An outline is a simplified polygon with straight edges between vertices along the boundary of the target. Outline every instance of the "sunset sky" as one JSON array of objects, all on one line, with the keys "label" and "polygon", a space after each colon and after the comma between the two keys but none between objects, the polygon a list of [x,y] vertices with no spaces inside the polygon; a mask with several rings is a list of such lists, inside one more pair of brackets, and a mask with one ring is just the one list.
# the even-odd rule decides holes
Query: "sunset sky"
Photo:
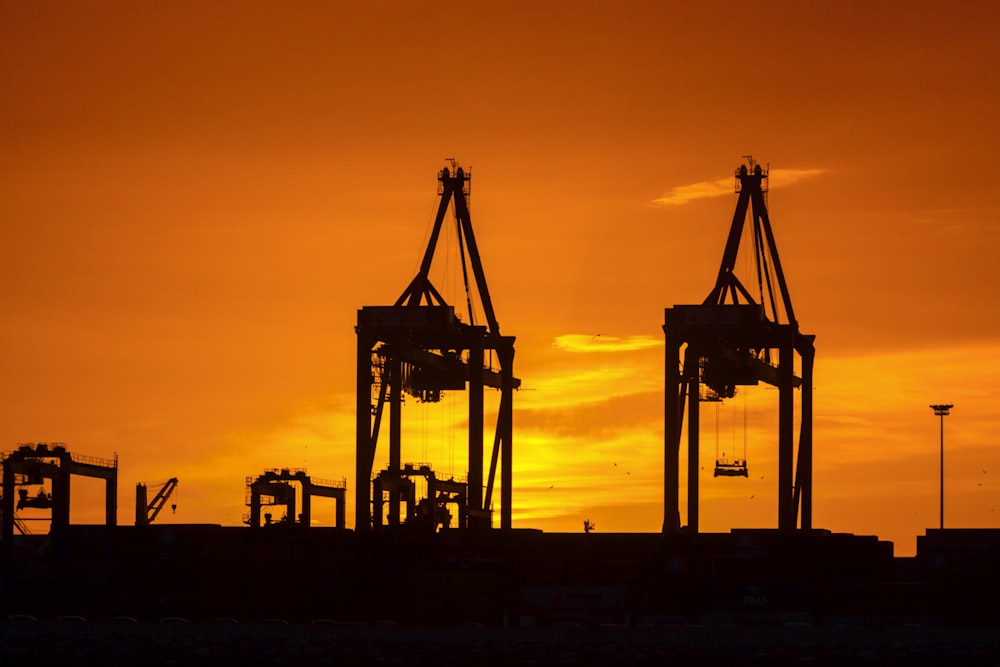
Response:
[{"label": "sunset sky", "polygon": [[[392,304],[415,274],[438,201],[436,175],[450,157],[472,171],[472,217],[501,331],[517,337],[515,371],[523,383],[514,400],[514,526],[578,532],[589,518],[599,531],[659,531],[663,516],[663,308],[703,300],[714,283],[735,203],[733,173],[748,153],[770,168],[770,215],[801,330],[816,335],[814,526],[892,539],[898,554],[913,554],[916,535],[938,524],[938,422],[928,404],[955,403],[946,423],[946,525],[1000,528],[1000,313],[995,300],[1000,242],[1000,89],[997,2],[766,2],[561,1],[442,4],[418,1],[1,2],[0,10],[0,451],[25,442],[59,441],[78,454],[120,458],[119,521],[131,522],[134,484],[180,477],[177,512],[159,520],[237,525],[244,511],[244,478],[274,467],[300,468],[354,485],[354,325],[359,307]],[[776,526],[777,391],[760,386],[702,411],[703,466],[747,440],[750,479],[702,479],[702,530]],[[433,406],[406,404],[403,460],[431,462],[443,474],[464,475],[464,393]],[[101,521],[100,482],[74,480],[73,521]],[[464,300],[456,254],[440,252],[434,282],[457,308]]]}]

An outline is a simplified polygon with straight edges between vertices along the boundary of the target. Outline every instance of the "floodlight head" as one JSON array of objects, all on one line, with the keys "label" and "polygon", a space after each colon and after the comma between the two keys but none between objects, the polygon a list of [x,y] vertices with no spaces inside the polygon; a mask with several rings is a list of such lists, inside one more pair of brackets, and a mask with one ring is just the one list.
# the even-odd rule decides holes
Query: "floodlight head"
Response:
[{"label": "floodlight head", "polygon": [[954,407],[953,404],[934,404],[929,406],[930,408],[934,410],[934,414],[937,416],[948,416],[950,409]]}]

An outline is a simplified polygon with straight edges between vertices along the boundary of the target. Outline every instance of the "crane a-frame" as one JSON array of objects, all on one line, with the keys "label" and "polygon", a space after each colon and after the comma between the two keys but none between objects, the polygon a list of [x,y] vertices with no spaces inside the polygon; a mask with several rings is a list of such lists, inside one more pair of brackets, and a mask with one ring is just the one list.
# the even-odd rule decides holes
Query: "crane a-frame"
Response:
[{"label": "crane a-frame", "polygon": [[[388,469],[378,474],[378,494],[389,493],[388,525],[400,525],[400,503],[406,499],[408,478],[403,474],[401,455],[401,408],[404,392],[428,403],[440,400],[442,390],[468,390],[468,471],[465,516],[459,518],[459,525],[474,527],[491,526],[490,511],[495,476],[500,463],[500,528],[511,529],[512,435],[512,394],[521,382],[513,376],[514,336],[501,336],[471,222],[468,201],[470,175],[452,160],[452,171],[445,167],[438,174],[440,203],[419,271],[392,306],[367,306],[358,311],[357,330],[356,485],[355,530],[370,530],[374,513],[381,517],[382,498],[375,499],[379,512],[373,512],[372,475],[380,428],[387,403],[389,426]],[[466,265],[471,265],[475,292],[482,307],[486,325],[462,322],[431,282],[429,274],[447,212],[453,207],[471,321],[472,294]],[[483,426],[484,386],[499,389],[501,394],[491,460],[484,493]],[[498,361],[498,371],[485,364],[485,352],[493,351]]]},{"label": "crane a-frame", "polygon": [[[737,385],[769,384],[779,389],[778,452],[778,529],[811,528],[812,480],[812,381],[815,336],[800,333],[777,250],[765,200],[767,171],[748,157],[749,165],[736,169],[738,200],[715,285],[701,305],[678,305],[665,309],[665,397],[664,532],[681,531],[679,499],[681,478],[679,460],[685,405],[688,413],[687,530],[698,532],[699,464],[699,411],[700,387],[705,385],[711,398],[733,397]],[[752,222],[750,230],[753,241],[753,270],[757,285],[745,286],[734,273],[748,213]],[[797,463],[795,459],[794,422],[794,390],[800,389],[800,427]],[[801,376],[795,375],[795,354],[799,355]]]}]

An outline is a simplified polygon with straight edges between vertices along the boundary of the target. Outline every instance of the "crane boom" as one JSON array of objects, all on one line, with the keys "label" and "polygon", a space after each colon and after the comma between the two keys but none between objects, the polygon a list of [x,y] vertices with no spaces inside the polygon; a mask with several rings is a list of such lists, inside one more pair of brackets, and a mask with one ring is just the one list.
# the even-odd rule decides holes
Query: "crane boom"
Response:
[{"label": "crane boom", "polygon": [[136,498],[136,525],[148,525],[153,522],[175,489],[178,483],[178,479],[174,477],[166,481],[156,493],[151,501],[147,502],[147,486],[142,483],[137,483]]}]

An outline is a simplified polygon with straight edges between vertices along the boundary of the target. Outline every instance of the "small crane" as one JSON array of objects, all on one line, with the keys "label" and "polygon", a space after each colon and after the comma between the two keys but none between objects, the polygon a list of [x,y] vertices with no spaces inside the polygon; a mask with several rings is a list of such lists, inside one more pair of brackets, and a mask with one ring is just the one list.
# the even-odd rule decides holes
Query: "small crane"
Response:
[{"label": "small crane", "polygon": [[[177,487],[178,479],[174,476],[162,484],[152,500],[147,502],[147,486],[143,483],[138,483],[136,489],[136,515],[135,526],[148,525],[152,523]],[[170,506],[172,511],[176,512],[176,502]]]}]

